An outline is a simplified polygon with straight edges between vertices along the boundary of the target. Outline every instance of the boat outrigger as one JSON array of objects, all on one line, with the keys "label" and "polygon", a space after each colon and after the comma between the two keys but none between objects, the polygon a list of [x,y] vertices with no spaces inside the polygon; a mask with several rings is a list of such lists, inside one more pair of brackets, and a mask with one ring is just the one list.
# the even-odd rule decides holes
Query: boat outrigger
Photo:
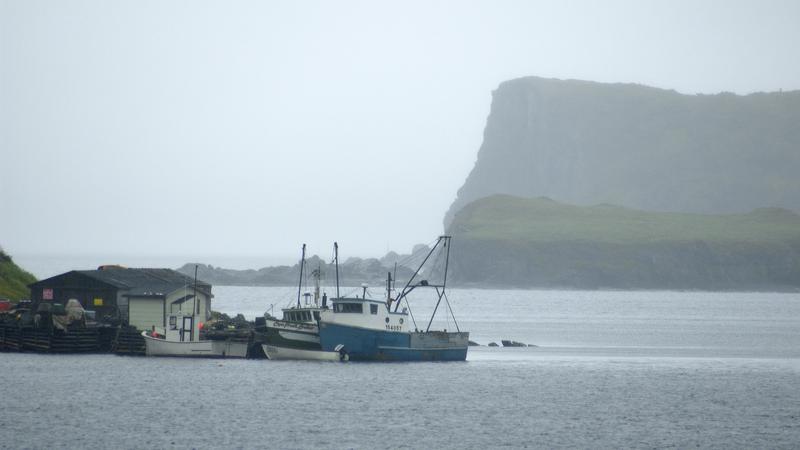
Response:
[{"label": "boat outrigger", "polygon": [[[451,236],[440,236],[425,258],[396,298],[392,299],[392,281],[390,273],[387,282],[387,297],[385,301],[366,298],[366,287],[362,297],[346,298],[339,297],[332,299],[333,308],[320,310],[319,329],[320,344],[323,351],[345,354],[351,360],[382,361],[465,361],[467,353],[469,333],[460,331],[453,315],[456,332],[430,330],[435,315],[443,299],[452,313],[445,293]],[[408,302],[407,296],[416,289],[422,287],[435,289],[437,296],[436,306],[424,331],[417,330],[416,323],[408,308],[398,309],[402,301]],[[437,249],[446,252],[442,284],[432,284],[427,280],[422,279],[415,283],[426,263]],[[416,326],[412,331],[409,317]]]}]

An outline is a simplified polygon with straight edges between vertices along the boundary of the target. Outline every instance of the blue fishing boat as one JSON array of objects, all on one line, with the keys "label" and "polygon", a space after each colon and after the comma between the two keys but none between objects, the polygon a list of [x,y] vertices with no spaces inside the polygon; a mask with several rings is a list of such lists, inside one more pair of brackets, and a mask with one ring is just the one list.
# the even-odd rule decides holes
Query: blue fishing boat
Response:
[{"label": "blue fishing boat", "polygon": [[[321,312],[319,323],[320,343],[323,351],[337,351],[346,355],[352,361],[465,361],[467,354],[469,333],[460,331],[445,293],[451,236],[441,236],[414,273],[396,298],[392,298],[392,274],[387,277],[386,299],[368,299],[366,286],[361,297],[337,297],[332,299],[332,308]],[[408,305],[408,295],[417,288],[428,288],[436,292],[436,304],[425,331],[419,329]],[[445,254],[443,275],[441,284],[435,284],[421,278],[422,269],[436,251]],[[456,328],[455,332],[431,330],[431,324],[443,300],[449,310]],[[336,261],[338,266],[338,246],[335,245]],[[407,306],[400,309],[402,302]]]}]

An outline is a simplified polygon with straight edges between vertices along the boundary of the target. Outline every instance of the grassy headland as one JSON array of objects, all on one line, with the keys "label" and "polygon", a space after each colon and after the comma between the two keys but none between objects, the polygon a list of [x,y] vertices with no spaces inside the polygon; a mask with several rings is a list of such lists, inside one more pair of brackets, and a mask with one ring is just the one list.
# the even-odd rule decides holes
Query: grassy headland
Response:
[{"label": "grassy headland", "polygon": [[497,195],[473,201],[456,214],[449,231],[455,238],[454,278],[461,283],[495,285],[594,288],[708,289],[783,290],[800,288],[800,216],[784,209],[764,208],[745,214],[708,215],[702,214],[647,212],[610,205],[578,206],[562,204],[546,198],[522,198],[504,195]]},{"label": "grassy headland", "polygon": [[29,298],[29,290],[27,285],[36,281],[36,279],[33,275],[22,269],[15,264],[10,256],[0,249],[0,298],[6,298],[17,301],[17,300]]}]

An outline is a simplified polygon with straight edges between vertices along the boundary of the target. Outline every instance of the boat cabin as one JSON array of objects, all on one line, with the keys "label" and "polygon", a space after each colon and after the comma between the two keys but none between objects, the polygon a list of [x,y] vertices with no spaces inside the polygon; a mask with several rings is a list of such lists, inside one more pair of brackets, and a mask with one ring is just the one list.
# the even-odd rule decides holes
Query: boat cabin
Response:
[{"label": "boat cabin", "polygon": [[320,318],[320,311],[328,308],[312,307],[306,307],[304,308],[291,308],[283,309],[283,321],[294,322],[299,322],[316,323]]},{"label": "boat cabin", "polygon": [[392,312],[387,305],[386,301],[366,298],[337,298],[332,300],[333,306],[331,310],[322,313],[322,320],[326,322],[379,330],[409,332],[408,311],[404,307],[401,312]]}]

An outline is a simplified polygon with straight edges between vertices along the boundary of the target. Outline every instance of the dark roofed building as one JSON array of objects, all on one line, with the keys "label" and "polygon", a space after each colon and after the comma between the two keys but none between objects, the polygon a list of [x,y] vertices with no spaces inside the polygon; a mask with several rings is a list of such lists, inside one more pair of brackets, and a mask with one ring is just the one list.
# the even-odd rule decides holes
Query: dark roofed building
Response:
[{"label": "dark roofed building", "polygon": [[169,312],[184,311],[188,308],[197,308],[198,312],[208,318],[210,311],[211,285],[198,280],[195,285],[194,279],[171,269],[147,268],[125,268],[118,266],[102,266],[96,270],[80,270],[67,272],[29,285],[32,300],[35,308],[40,302],[48,302],[65,304],[70,299],[77,299],[86,310],[95,311],[98,320],[116,320],[135,326],[140,329],[149,329],[154,326],[162,328],[166,326],[166,317]]}]

